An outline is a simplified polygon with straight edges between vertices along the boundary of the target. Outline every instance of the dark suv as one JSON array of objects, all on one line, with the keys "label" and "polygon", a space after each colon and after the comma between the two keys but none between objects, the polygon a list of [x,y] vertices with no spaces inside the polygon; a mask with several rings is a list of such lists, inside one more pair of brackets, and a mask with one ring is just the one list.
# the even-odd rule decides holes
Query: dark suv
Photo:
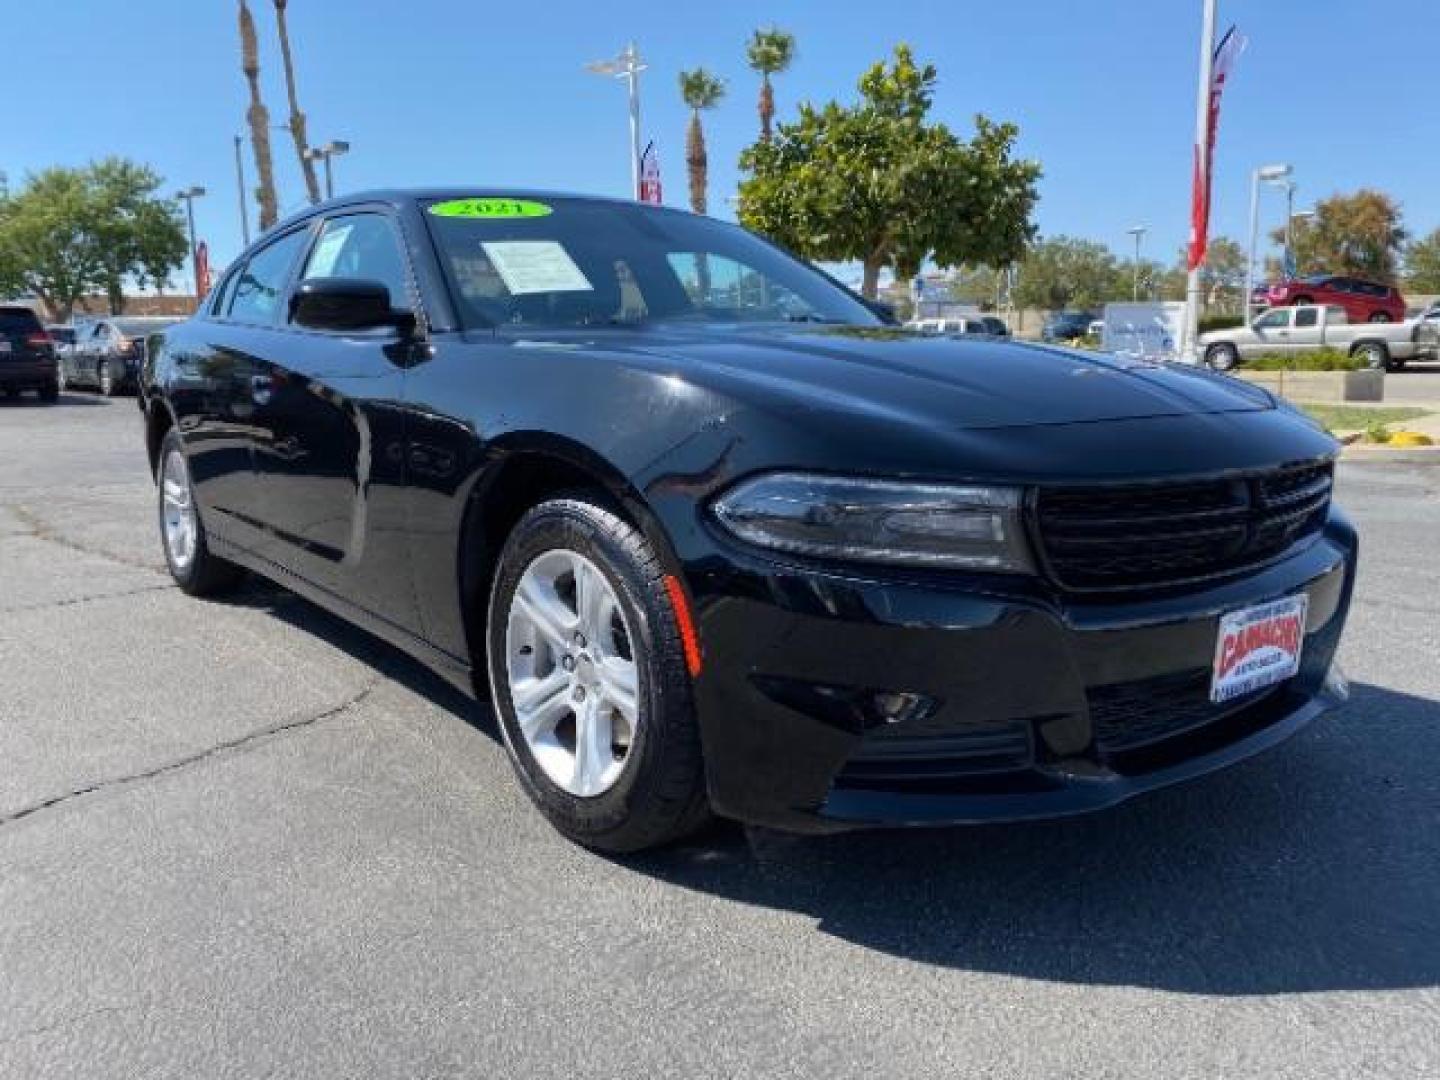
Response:
[{"label": "dark suv", "polygon": [[44,402],[52,403],[59,398],[54,343],[33,310],[22,305],[0,305],[0,388],[8,398],[15,398],[28,389],[36,391]]}]

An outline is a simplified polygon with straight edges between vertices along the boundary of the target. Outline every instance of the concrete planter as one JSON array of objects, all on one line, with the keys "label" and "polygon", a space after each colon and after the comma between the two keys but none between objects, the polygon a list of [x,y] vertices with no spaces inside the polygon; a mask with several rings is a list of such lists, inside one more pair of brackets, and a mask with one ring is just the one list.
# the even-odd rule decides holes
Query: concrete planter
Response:
[{"label": "concrete planter", "polygon": [[1232,374],[1291,400],[1315,402],[1379,402],[1384,400],[1384,371],[1375,370],[1315,372],[1303,371],[1247,371],[1242,368]]}]

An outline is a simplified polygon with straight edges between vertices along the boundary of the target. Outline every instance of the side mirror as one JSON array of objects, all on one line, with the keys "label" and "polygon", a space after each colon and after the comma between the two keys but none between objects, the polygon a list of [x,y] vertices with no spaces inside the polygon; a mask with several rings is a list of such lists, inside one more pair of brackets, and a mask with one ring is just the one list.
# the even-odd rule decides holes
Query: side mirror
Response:
[{"label": "side mirror", "polygon": [[387,327],[398,328],[403,335],[413,331],[415,323],[413,312],[394,309],[387,286],[378,281],[344,278],[318,278],[300,283],[290,300],[290,319],[297,325],[312,329],[338,331],[359,331]]}]

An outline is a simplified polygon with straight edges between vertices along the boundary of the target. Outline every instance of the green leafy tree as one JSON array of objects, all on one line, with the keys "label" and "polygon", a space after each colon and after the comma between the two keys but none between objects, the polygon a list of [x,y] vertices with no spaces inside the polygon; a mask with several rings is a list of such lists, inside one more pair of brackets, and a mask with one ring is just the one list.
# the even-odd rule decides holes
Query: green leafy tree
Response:
[{"label": "green leafy tree", "polygon": [[1020,264],[1013,296],[1018,307],[1053,311],[1069,309],[1094,309],[1106,301],[1131,294],[1131,278],[1122,275],[1121,266],[1110,250],[1100,243],[1066,236],[1059,236],[1038,241],[1028,250]]},{"label": "green leafy tree", "polygon": [[849,107],[832,102],[821,108],[803,105],[797,122],[780,124],[773,139],[756,142],[741,155],[741,166],[749,175],[741,184],[739,216],[743,224],[771,237],[806,258],[828,261],[859,261],[863,266],[863,292],[874,298],[882,269],[893,268],[899,278],[912,277],[927,260],[943,267],[968,263],[1003,264],[1019,256],[1034,231],[1029,218],[1037,198],[1038,164],[1011,157],[1017,128],[976,116],[976,136],[966,143],[942,124],[927,122],[937,74],[933,66],[918,67],[908,46],[899,45],[891,64],[877,63],[859,80],[861,102]]},{"label": "green leafy tree", "polygon": [[90,166],[85,175],[88,191],[86,232],[95,240],[99,287],[106,293],[112,314],[123,314],[125,283],[130,279],[143,288],[165,286],[172,270],[184,262],[189,245],[176,204],[156,197],[162,180],[151,168],[114,157]]},{"label": "green leafy tree", "polygon": [[1426,294],[1440,293],[1440,229],[1436,229],[1424,237],[1417,240],[1410,245],[1406,253],[1406,288],[1412,292]]},{"label": "green leafy tree", "polygon": [[769,141],[772,136],[773,120],[775,110],[772,77],[787,70],[794,60],[796,45],[794,36],[773,26],[768,28],[756,30],[747,46],[747,61],[752,70],[762,76],[758,104],[762,141]]},{"label": "green leafy tree", "polygon": [[[1238,314],[1240,310],[1245,278],[1245,252],[1240,243],[1229,237],[1217,236],[1209,239],[1205,264],[1200,269],[1201,301],[1205,308],[1221,313]],[[1188,283],[1188,247],[1182,246],[1178,252],[1176,264],[1163,276],[1162,293],[1164,298],[1183,300]]]},{"label": "green leafy tree", "polygon": [[[1298,275],[1327,273],[1351,275],[1388,282],[1395,280],[1403,247],[1407,237],[1398,203],[1386,194],[1372,189],[1362,189],[1350,195],[1338,194],[1316,202],[1314,218],[1296,220],[1292,229]],[[1284,244],[1285,230],[1279,227],[1270,234],[1275,243]]]},{"label": "green leafy tree", "polygon": [[62,320],[69,318],[78,299],[98,289],[108,293],[113,313],[121,313],[124,283],[129,279],[143,285],[161,285],[183,260],[187,244],[174,204],[154,197],[161,180],[149,169],[121,159],[110,159],[82,169],[51,168],[29,177],[22,191],[0,201],[0,290],[35,294]]},{"label": "green leafy tree", "polygon": [[725,88],[723,81],[703,68],[698,68],[690,71],[682,71],[678,77],[682,98],[691,111],[686,140],[686,158],[691,209],[698,214],[707,213],[708,159],[701,113],[714,108],[724,96]]}]

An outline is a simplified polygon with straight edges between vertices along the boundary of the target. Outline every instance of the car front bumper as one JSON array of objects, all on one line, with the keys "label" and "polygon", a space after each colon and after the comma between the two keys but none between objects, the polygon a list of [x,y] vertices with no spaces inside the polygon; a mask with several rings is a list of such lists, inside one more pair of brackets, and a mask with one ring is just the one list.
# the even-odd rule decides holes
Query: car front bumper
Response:
[{"label": "car front bumper", "polygon": [[[825,832],[870,825],[913,825],[1017,820],[1089,812],[1244,759],[1286,738],[1338,701],[1327,679],[1349,606],[1357,547],[1354,529],[1334,510],[1322,534],[1304,550],[1261,570],[1198,589],[1126,600],[1079,600],[1027,580],[862,577],[808,567],[783,567],[733,554],[689,570],[705,662],[695,688],[712,804],[717,812],[751,823],[800,832]],[[1309,597],[1301,670],[1285,684],[1225,707],[1210,706],[1207,693],[1221,615],[1302,591]]]}]

